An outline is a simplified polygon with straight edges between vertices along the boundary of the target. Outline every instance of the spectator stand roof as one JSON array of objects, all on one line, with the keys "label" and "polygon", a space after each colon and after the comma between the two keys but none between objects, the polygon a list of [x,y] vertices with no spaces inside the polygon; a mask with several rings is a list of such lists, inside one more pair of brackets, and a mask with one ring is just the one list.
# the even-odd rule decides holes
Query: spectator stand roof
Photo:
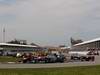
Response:
[{"label": "spectator stand roof", "polygon": [[92,40],[81,42],[83,43],[79,43],[72,46],[77,46],[86,44],[98,41],[100,41],[100,38],[97,38]]},{"label": "spectator stand roof", "polygon": [[21,47],[27,47],[34,48],[32,47],[37,47],[39,46],[30,45],[26,45],[14,44],[4,43],[0,43],[0,46],[10,46],[14,47],[12,46]]}]

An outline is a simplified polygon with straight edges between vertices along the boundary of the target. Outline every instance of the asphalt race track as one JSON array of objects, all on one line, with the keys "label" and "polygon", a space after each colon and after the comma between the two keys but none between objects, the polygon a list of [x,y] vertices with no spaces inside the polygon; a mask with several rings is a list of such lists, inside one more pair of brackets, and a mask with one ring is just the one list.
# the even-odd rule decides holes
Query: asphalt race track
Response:
[{"label": "asphalt race track", "polygon": [[40,64],[2,64],[1,62],[0,67],[1,68],[48,68],[61,67],[67,67],[80,66],[85,66],[96,65],[100,65],[100,56],[96,56],[96,58],[94,62],[89,61],[91,62],[79,62],[81,61],[73,62],[59,63],[54,63]]}]

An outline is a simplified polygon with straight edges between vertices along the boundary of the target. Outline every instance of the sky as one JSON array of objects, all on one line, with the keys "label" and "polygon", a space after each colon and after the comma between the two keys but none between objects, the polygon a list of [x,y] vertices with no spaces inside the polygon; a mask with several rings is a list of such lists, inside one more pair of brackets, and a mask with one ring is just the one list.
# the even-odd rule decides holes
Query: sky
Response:
[{"label": "sky", "polygon": [[30,43],[33,42],[35,43],[43,46],[52,45],[56,46],[61,45],[70,45],[70,38],[72,37],[76,39],[89,40],[100,37],[100,0],[0,0],[0,38],[0,42],[2,42],[3,38],[3,28],[5,28],[5,41],[9,41],[15,39],[22,39],[26,40]]}]

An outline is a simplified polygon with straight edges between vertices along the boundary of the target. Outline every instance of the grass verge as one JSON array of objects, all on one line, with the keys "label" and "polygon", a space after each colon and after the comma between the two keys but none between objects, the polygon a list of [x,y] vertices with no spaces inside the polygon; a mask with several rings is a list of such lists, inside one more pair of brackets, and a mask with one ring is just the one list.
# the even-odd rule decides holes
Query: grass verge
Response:
[{"label": "grass verge", "polygon": [[21,59],[19,58],[18,58],[10,56],[0,56],[0,62],[17,62],[17,61]]},{"label": "grass verge", "polygon": [[0,69],[0,75],[100,75],[100,65],[98,66],[92,66],[78,67],[74,67],[60,68],[47,68],[33,69]]}]

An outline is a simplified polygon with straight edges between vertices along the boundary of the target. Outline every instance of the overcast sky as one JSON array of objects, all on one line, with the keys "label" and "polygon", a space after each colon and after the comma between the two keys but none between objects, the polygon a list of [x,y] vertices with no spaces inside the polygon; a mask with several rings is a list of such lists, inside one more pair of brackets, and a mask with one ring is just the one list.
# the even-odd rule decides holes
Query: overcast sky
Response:
[{"label": "overcast sky", "polygon": [[80,39],[87,40],[96,38],[100,37],[100,0],[0,0],[0,42],[2,42],[2,30],[5,26],[6,32],[6,41],[8,41],[16,38],[19,39],[24,39],[29,41],[27,42],[32,42],[36,43],[40,45],[60,45],[64,44],[69,45],[70,43],[70,37],[72,37],[76,39]]}]

